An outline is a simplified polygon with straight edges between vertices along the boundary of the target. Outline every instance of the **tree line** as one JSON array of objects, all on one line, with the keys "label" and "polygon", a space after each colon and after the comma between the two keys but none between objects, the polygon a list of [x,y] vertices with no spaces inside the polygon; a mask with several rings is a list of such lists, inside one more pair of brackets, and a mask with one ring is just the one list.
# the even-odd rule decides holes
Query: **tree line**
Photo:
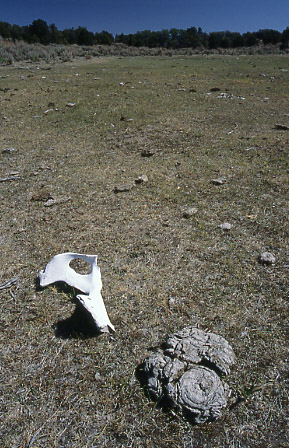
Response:
[{"label": "tree line", "polygon": [[88,31],[86,27],[82,27],[59,30],[55,24],[48,25],[43,19],[37,19],[27,26],[12,25],[4,21],[0,21],[0,36],[5,39],[20,40],[30,43],[40,43],[46,45],[53,43],[56,44],[75,44],[83,46],[102,45],[110,45],[114,43],[122,43],[128,46],[139,47],[147,47],[151,48],[160,47],[171,49],[186,48],[196,48],[201,47],[210,49],[223,48],[251,47],[261,42],[266,45],[269,44],[279,45],[281,49],[289,49],[289,26],[282,32],[271,29],[264,29],[254,32],[247,32],[242,34],[238,32],[224,31],[207,33],[203,32],[201,28],[191,27],[185,30],[173,28],[160,31],[153,31],[149,30],[139,31],[133,34],[116,34],[115,36],[107,31],[95,32]]}]

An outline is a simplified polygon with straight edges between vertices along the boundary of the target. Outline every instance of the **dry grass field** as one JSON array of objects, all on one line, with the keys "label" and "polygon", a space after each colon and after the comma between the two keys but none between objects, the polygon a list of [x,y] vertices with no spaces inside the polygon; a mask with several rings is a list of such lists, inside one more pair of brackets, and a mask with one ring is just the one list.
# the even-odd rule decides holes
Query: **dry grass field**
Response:
[{"label": "dry grass field", "polygon": [[[159,448],[288,447],[288,265],[287,250],[289,107],[288,99],[289,71],[288,56],[225,56],[102,58],[51,65],[22,64],[0,68],[0,175],[1,209],[0,232],[0,285],[17,276],[17,283],[1,288],[1,447],[6,448],[79,448],[132,447]],[[153,348],[161,345],[169,334],[190,325],[209,330],[226,338],[234,349],[237,361],[227,381],[232,390],[231,402],[220,420],[195,427],[175,413],[161,408],[148,397],[136,374],[136,369]],[[37,280],[38,273],[55,254],[69,251],[97,255],[102,274],[104,300],[116,333],[97,335],[89,318],[75,301],[73,290],[55,285],[40,290]],[[270,265],[260,263],[259,256],[264,251],[272,253],[277,261]],[[137,184],[134,180],[145,174],[149,181]],[[226,222],[233,226],[227,231],[218,226]],[[183,216],[188,207],[195,209],[190,217]],[[115,187],[123,187],[125,191],[116,192]],[[214,179],[224,180],[218,186]]]}]

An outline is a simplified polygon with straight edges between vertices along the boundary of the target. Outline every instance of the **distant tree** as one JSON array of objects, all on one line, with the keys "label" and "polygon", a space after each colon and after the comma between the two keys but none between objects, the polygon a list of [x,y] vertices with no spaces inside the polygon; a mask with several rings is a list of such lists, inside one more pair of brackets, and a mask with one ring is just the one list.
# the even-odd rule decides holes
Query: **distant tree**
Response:
[{"label": "distant tree", "polygon": [[14,24],[11,29],[11,36],[15,43],[16,40],[22,40],[24,39],[25,31],[28,27],[27,26],[23,26],[21,27],[17,25]]},{"label": "distant tree", "polygon": [[235,33],[230,33],[231,46],[234,48],[240,47],[244,46],[244,38],[240,33],[234,32]]},{"label": "distant tree", "polygon": [[95,42],[100,45],[111,45],[114,41],[113,35],[112,34],[108,32],[103,30],[103,31],[99,33],[95,33]]},{"label": "distant tree", "polygon": [[44,20],[40,19],[38,19],[33,21],[31,25],[29,25],[28,30],[29,34],[29,38],[31,42],[39,42],[43,44],[48,44],[50,40],[50,35],[49,28],[47,24]]},{"label": "distant tree", "polygon": [[209,37],[208,34],[202,31],[202,27],[201,29],[199,26],[197,34],[199,39],[199,45],[204,47],[208,47],[208,41]]},{"label": "distant tree", "polygon": [[289,48],[289,27],[287,27],[283,32],[281,38],[281,43],[280,47],[283,51],[284,50]]},{"label": "distant tree", "polygon": [[253,47],[251,46],[257,45],[258,41],[258,38],[256,33],[254,32],[248,32],[243,34],[244,46],[249,47]]},{"label": "distant tree", "polygon": [[166,29],[162,29],[164,30],[160,31],[158,35],[159,43],[161,47],[166,47],[166,49],[169,45],[170,37],[169,31]]},{"label": "distant tree", "polygon": [[208,44],[210,49],[213,49],[221,47],[221,44],[224,37],[224,32],[211,32],[209,35]]},{"label": "distant tree", "polygon": [[73,28],[69,29],[64,29],[62,32],[62,38],[64,43],[67,44],[74,45],[72,44],[77,44],[77,37],[76,30]]},{"label": "distant tree", "polygon": [[115,38],[115,42],[118,43],[125,43],[124,40],[125,40],[125,36],[124,33],[120,33],[122,34],[116,34]]},{"label": "distant tree", "polygon": [[169,47],[173,48],[177,48],[179,45],[179,30],[175,28],[171,28],[169,31],[170,36]]},{"label": "distant tree", "polygon": [[94,35],[92,32],[88,31],[86,27],[78,27],[76,31],[77,43],[79,45],[90,46],[94,44],[94,39],[95,41]]},{"label": "distant tree", "polygon": [[135,34],[134,35],[133,34],[134,38],[131,37],[131,41],[129,43],[131,46],[131,42],[135,47],[149,46],[149,42],[151,34],[151,31],[149,30],[145,30],[143,31],[139,31]]},{"label": "distant tree", "polygon": [[281,36],[282,36],[280,32],[275,30],[269,29],[260,29],[256,34],[259,39],[263,41],[264,45],[269,44],[277,44],[281,42]]},{"label": "distant tree", "polygon": [[11,28],[12,28],[10,24],[9,23],[0,21],[0,35],[4,38],[6,39],[11,37]]},{"label": "distant tree", "polygon": [[59,44],[63,42],[62,37],[62,33],[59,31],[58,30],[55,24],[51,24],[50,26],[49,24],[50,42],[53,43]]},{"label": "distant tree", "polygon": [[126,39],[126,45],[131,46],[136,46],[136,35],[134,34],[128,34]]},{"label": "distant tree", "polygon": [[105,45],[110,45],[114,42],[139,47],[143,46],[151,48],[157,47],[172,48],[196,48],[201,47],[214,49],[217,48],[235,48],[245,46],[250,47],[257,44],[261,41],[265,44],[280,44],[280,49],[287,49],[289,46],[289,26],[282,32],[270,29],[262,29],[256,32],[249,32],[242,34],[236,32],[224,31],[207,33],[203,32],[201,28],[190,27],[185,30],[173,28],[169,30],[153,31],[149,30],[139,31],[134,34],[125,35],[124,33],[114,36],[107,31],[92,33],[85,27],[66,29],[59,31],[54,23],[48,26],[45,21],[41,19],[33,20],[31,25],[25,26],[11,25],[6,22],[0,21],[0,35],[4,38],[12,38],[14,41],[22,39],[29,43],[39,42],[43,44],[54,43],[58,44],[62,43],[65,44],[92,45],[96,44]]}]

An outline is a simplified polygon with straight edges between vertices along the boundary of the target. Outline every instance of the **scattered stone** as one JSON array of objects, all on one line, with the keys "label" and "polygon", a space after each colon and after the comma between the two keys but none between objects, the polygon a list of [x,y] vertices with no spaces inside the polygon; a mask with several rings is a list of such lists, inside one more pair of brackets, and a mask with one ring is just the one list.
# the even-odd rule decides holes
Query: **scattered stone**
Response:
[{"label": "scattered stone", "polygon": [[14,176],[10,176],[5,178],[0,178],[0,182],[7,182],[17,180],[21,180],[22,178],[18,176],[12,175]]},{"label": "scattered stone", "polygon": [[51,199],[54,199],[50,192],[46,190],[42,190],[42,191],[37,192],[32,195],[31,200],[34,201],[39,201],[46,202]]},{"label": "scattered stone", "polygon": [[233,95],[232,95],[227,92],[223,92],[219,94],[217,98],[222,98],[220,99],[225,98],[225,99],[228,98],[233,98]]},{"label": "scattered stone", "polygon": [[66,107],[72,108],[77,104],[75,103],[70,103],[72,102],[68,103],[67,102]]},{"label": "scattered stone", "polygon": [[56,205],[62,204],[68,202],[72,200],[70,197],[66,198],[54,199],[52,198],[47,200],[44,204],[45,207],[50,207]]},{"label": "scattered stone", "polygon": [[130,122],[133,121],[133,118],[128,118],[124,116],[121,116],[120,119],[120,121]]},{"label": "scattered stone", "polygon": [[50,108],[46,110],[42,113],[46,115],[49,113],[53,111],[57,111],[59,109],[57,109]]},{"label": "scattered stone", "polygon": [[276,124],[275,127],[275,129],[280,130],[289,130],[289,126],[281,124]]},{"label": "scattered stone", "polygon": [[9,154],[13,153],[17,151],[16,149],[12,147],[9,147],[2,150],[3,155],[4,154]]},{"label": "scattered stone", "polygon": [[135,179],[135,183],[138,184],[144,183],[148,182],[148,178],[147,175],[144,174],[139,176]]},{"label": "scattered stone", "polygon": [[209,90],[212,92],[217,92],[221,91],[221,89],[217,87],[214,87]]},{"label": "scattered stone", "polygon": [[225,231],[230,231],[232,227],[233,226],[229,223],[225,222],[221,224],[218,227]]},{"label": "scattered stone", "polygon": [[125,184],[121,185],[117,185],[115,186],[113,192],[114,190],[114,193],[128,192],[129,191],[133,188],[133,184]]},{"label": "scattered stone", "polygon": [[276,260],[273,254],[269,252],[264,252],[260,255],[259,260],[262,264],[264,264],[269,265],[274,264]]},{"label": "scattered stone", "polygon": [[219,178],[213,179],[211,181],[212,184],[217,185],[222,185],[226,183],[226,179],[223,177]]},{"label": "scattered stone", "polygon": [[155,154],[155,150],[151,149],[143,149],[141,153],[141,156],[144,157],[151,157]]},{"label": "scattered stone", "polygon": [[232,348],[224,338],[213,333],[209,333],[193,327],[188,327],[168,337],[164,347],[154,352],[144,361],[143,368],[147,383],[148,390],[152,397],[157,400],[165,399],[169,405],[196,423],[202,423],[218,418],[221,414],[222,409],[226,407],[230,391],[228,385],[221,380],[221,375],[230,373],[230,367],[235,361],[235,356]]},{"label": "scattered stone", "polygon": [[187,219],[191,218],[194,215],[198,212],[198,209],[196,207],[192,207],[187,209],[183,212],[183,217]]}]

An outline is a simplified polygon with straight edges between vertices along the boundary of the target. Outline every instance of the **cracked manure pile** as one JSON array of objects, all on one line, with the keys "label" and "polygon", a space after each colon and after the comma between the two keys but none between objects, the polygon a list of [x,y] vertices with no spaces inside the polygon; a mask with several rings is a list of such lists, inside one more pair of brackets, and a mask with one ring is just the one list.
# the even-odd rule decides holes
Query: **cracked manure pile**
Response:
[{"label": "cracked manure pile", "polygon": [[[288,56],[229,57],[215,56],[183,58],[110,58],[50,66],[0,67],[1,249],[0,281],[1,307],[1,447],[163,447],[287,447],[286,423],[288,419],[288,294],[286,247],[289,118],[288,97]],[[195,427],[168,409],[161,408],[145,392],[136,374],[136,367],[171,334],[189,326],[196,326],[226,338],[236,353],[236,363],[226,381],[232,390],[229,405],[219,420]],[[103,282],[102,296],[117,333],[97,336],[86,314],[73,300],[74,291],[56,284],[40,290],[37,286],[37,274],[55,254],[64,252],[97,254]],[[262,252],[271,252],[276,262],[260,263]],[[16,277],[18,282],[4,283]]]}]

